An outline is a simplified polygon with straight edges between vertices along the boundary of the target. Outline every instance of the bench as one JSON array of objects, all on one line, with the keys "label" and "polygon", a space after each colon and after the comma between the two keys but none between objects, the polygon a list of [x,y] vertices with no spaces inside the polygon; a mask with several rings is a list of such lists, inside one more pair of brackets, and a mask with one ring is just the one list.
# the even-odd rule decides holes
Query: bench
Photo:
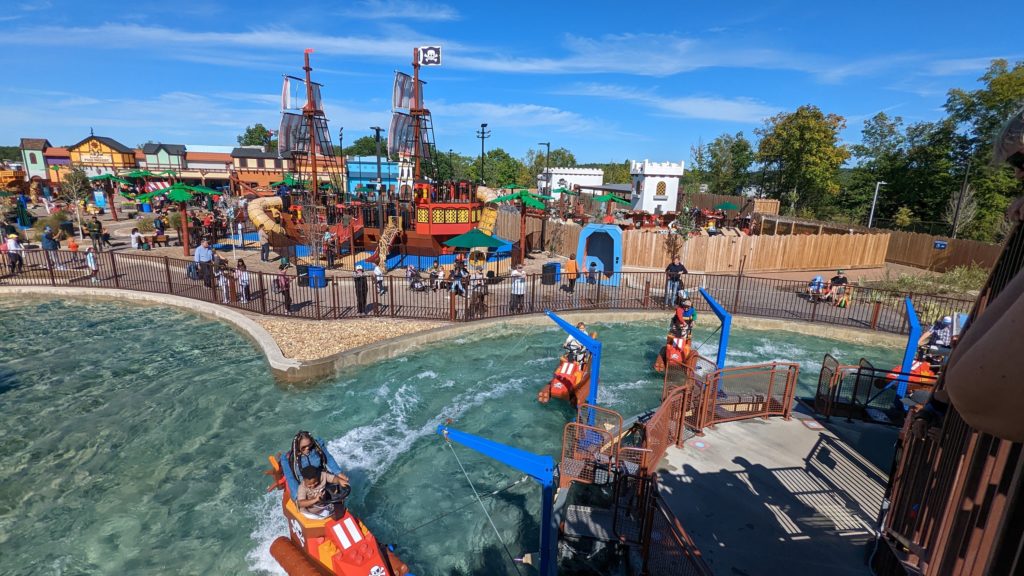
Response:
[{"label": "bench", "polygon": [[154,247],[162,245],[166,247],[170,245],[169,238],[167,235],[158,235],[154,234],[154,235],[144,237],[145,241]]}]

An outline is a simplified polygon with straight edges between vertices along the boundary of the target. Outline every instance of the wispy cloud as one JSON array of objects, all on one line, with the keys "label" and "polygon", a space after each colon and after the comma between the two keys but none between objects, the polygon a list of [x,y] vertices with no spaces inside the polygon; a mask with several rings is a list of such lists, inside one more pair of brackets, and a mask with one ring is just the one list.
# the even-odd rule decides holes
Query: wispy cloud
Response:
[{"label": "wispy cloud", "polygon": [[449,21],[459,19],[460,15],[456,9],[445,4],[415,0],[366,0],[359,2],[355,2],[348,8],[340,13],[348,18],[366,19],[394,20],[403,19],[429,21]]},{"label": "wispy cloud", "polygon": [[925,67],[924,72],[929,75],[938,76],[949,76],[984,72],[989,66],[993,60],[1001,58],[1010,59],[1014,57],[1006,56],[992,56],[990,57],[964,58],[936,60]]},{"label": "wispy cloud", "polygon": [[443,125],[449,130],[463,130],[478,126],[481,121],[486,121],[494,125],[515,130],[543,128],[563,132],[585,132],[593,130],[598,127],[596,122],[577,113],[549,106],[523,103],[503,104],[480,102],[452,103],[441,102],[430,105],[433,115],[443,120]]},{"label": "wispy cloud", "polygon": [[750,98],[723,98],[703,96],[664,97],[651,92],[617,85],[599,84],[581,84],[558,91],[559,94],[598,97],[637,102],[648,106],[664,114],[676,117],[754,124],[759,123],[765,118],[777,112],[776,108]]},{"label": "wispy cloud", "polygon": [[32,2],[23,2],[18,5],[18,8],[23,11],[29,12],[46,10],[52,7],[52,0],[37,0]]},{"label": "wispy cloud", "polygon": [[[227,48],[238,48],[250,51],[280,53],[284,50],[300,51],[308,47],[325,54],[373,57],[407,57],[410,53],[410,45],[437,40],[421,33],[402,34],[385,37],[372,36],[337,36],[302,32],[291,28],[268,27],[240,32],[204,32],[184,30],[160,26],[149,26],[133,24],[104,24],[96,27],[66,27],[44,26],[8,31],[0,36],[0,45],[39,46],[95,46],[96,38],[104,38],[105,49],[158,50],[169,57],[178,58],[181,47],[189,50],[186,59],[197,59],[203,48],[214,49],[220,52]],[[457,42],[445,42],[446,48],[463,49]],[[215,56],[209,54],[212,63]]]}]

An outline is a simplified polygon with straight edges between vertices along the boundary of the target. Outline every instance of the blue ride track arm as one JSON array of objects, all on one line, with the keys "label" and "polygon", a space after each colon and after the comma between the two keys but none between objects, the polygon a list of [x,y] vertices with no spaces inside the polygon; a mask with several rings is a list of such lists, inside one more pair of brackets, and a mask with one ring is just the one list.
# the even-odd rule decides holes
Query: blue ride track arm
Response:
[{"label": "blue ride track arm", "polygon": [[440,424],[437,429],[437,434],[443,436],[446,440],[455,442],[502,463],[527,475],[545,487],[551,487],[553,483],[555,464],[552,457],[539,455],[520,449],[502,444]]},{"label": "blue ride track arm", "polygon": [[905,297],[905,304],[907,317],[909,325],[909,332],[908,339],[900,370],[902,374],[898,378],[897,392],[898,398],[902,398],[906,396],[908,385],[909,374],[912,370],[915,357],[922,330],[919,319],[910,297]]},{"label": "blue ride track arm", "polygon": [[721,327],[718,350],[716,358],[716,365],[719,370],[724,369],[727,350],[731,329],[731,325],[732,315],[708,293],[702,286],[699,291],[702,296],[711,308],[713,313],[718,317],[721,323]]},{"label": "blue ride track arm", "polygon": [[602,347],[601,342],[591,337],[586,333],[578,329],[571,323],[561,318],[556,314],[546,309],[545,312],[554,322],[566,332],[576,338],[580,343],[584,345],[591,354],[590,381],[590,387],[587,399],[587,403],[591,405],[597,405]]}]

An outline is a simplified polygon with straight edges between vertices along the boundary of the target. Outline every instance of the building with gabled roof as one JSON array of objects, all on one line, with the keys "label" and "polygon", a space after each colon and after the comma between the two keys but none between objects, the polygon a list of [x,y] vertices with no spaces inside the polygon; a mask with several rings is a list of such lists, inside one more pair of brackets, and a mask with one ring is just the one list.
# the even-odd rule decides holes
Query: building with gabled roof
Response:
[{"label": "building with gabled roof", "polygon": [[20,143],[21,154],[25,173],[28,180],[35,178],[45,180],[49,179],[44,153],[46,149],[52,146],[46,138],[21,138]]}]

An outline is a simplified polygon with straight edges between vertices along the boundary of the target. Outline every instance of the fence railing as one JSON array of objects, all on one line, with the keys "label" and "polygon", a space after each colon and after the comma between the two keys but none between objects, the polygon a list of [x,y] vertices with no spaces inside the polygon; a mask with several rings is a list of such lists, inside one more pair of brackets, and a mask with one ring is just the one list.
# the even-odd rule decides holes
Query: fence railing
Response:
[{"label": "fence railing", "polygon": [[897,423],[902,420],[902,413],[897,415],[892,412],[897,402],[897,380],[906,380],[910,391],[923,390],[931,391],[937,383],[937,376],[931,375],[904,373],[898,369],[888,370],[876,368],[867,360],[862,358],[857,365],[841,365],[831,354],[826,354],[823,360],[813,404],[815,412],[829,419],[833,416],[844,417],[851,422],[854,418],[865,419],[870,409],[885,414]]},{"label": "fence railing", "polygon": [[[621,272],[593,277],[546,274],[528,274],[524,284],[514,288],[509,275],[497,274],[481,287],[444,282],[432,287],[426,278],[423,289],[416,290],[403,276],[387,275],[379,287],[369,275],[365,283],[348,273],[327,275],[323,280],[296,276],[295,268],[288,269],[288,290],[274,289],[279,274],[226,268],[227,274],[219,277],[212,268],[191,273],[192,261],[162,256],[108,252],[95,253],[96,274],[87,265],[85,252],[27,250],[20,254],[21,262],[6,253],[0,259],[6,266],[0,282],[6,285],[92,287],[114,288],[174,295],[222,304],[255,313],[315,319],[342,319],[364,315],[443,320],[457,322],[552,311],[597,310],[661,310],[673,300],[662,272]],[[970,301],[927,295],[916,295],[880,289],[851,287],[848,307],[843,308],[810,301],[804,282],[740,276],[697,274],[685,276],[682,287],[692,291],[702,286],[733,313],[869,329],[901,334],[909,331],[902,298],[910,296],[923,322],[970,308]],[[693,298],[697,310],[711,312],[704,300]]]}]

